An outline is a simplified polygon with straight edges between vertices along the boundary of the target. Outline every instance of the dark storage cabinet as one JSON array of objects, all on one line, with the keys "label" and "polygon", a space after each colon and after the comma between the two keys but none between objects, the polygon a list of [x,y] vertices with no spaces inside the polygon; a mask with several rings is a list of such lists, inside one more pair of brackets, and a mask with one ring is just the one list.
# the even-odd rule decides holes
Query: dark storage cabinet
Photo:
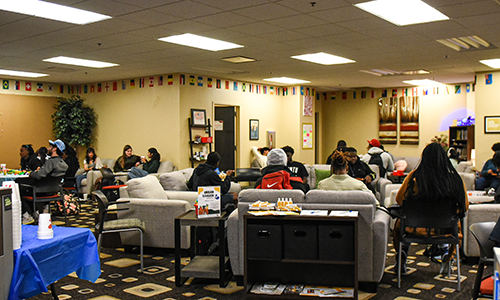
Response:
[{"label": "dark storage cabinet", "polygon": [[249,292],[255,283],[272,282],[283,284],[296,284],[338,287],[350,287],[354,289],[354,299],[357,299],[358,282],[357,277],[357,217],[298,216],[293,215],[285,216],[261,216],[257,217],[250,214],[244,214],[244,221],[244,267],[245,295],[246,299],[307,299],[311,297],[294,294],[285,294],[274,296],[254,294]]}]

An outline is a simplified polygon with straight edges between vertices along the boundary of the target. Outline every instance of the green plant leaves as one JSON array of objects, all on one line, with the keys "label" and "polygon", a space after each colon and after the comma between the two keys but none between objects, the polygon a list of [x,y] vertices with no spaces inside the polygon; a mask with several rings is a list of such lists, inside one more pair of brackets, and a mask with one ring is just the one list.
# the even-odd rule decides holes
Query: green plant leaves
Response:
[{"label": "green plant leaves", "polygon": [[94,138],[94,130],[97,124],[97,118],[93,109],[84,105],[84,99],[78,95],[74,95],[69,98],[60,98],[54,107],[57,111],[52,115],[53,131],[57,139],[61,139],[72,145],[90,146]]}]

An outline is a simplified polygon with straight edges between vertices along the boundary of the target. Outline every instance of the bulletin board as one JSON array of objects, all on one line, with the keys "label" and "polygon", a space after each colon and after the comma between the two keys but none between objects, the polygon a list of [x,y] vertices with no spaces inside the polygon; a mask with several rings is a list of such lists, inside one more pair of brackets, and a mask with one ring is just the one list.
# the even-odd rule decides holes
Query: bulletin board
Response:
[{"label": "bulletin board", "polygon": [[303,123],[302,126],[302,131],[303,135],[302,140],[303,140],[302,147],[304,149],[313,149],[313,124],[311,123]]}]

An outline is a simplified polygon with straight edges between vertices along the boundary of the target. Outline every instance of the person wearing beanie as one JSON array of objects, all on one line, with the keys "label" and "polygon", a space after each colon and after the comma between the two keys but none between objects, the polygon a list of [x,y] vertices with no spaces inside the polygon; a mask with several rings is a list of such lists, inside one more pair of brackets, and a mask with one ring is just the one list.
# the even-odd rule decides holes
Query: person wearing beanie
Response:
[{"label": "person wearing beanie", "polygon": [[497,190],[500,185],[500,178],[498,168],[495,164],[494,158],[500,150],[500,143],[495,143],[491,148],[494,153],[494,157],[486,161],[482,169],[481,173],[481,177],[476,181],[475,186],[475,190],[487,190],[494,189],[492,192]]},{"label": "person wearing beanie", "polygon": [[[368,153],[362,156],[361,160],[368,164],[378,164],[379,168],[380,177],[385,177],[386,173],[394,171],[394,162],[391,156],[386,152],[380,148],[381,144],[379,140],[375,139],[367,140],[368,144]],[[379,155],[380,159],[376,159]]]},{"label": "person wearing beanie", "polygon": [[198,191],[199,186],[221,186],[221,209],[230,213],[236,208],[233,198],[233,194],[229,193],[231,182],[226,176],[230,176],[233,172],[233,170],[228,170],[226,174],[219,174],[215,171],[218,167],[221,159],[220,155],[216,152],[211,152],[207,157],[206,162],[199,165],[195,169],[187,184],[188,188],[192,191]]},{"label": "person wearing beanie", "polygon": [[255,187],[258,187],[261,183],[264,176],[268,174],[276,172],[283,171],[290,173],[290,183],[293,189],[301,189],[305,194],[309,190],[309,186],[303,183],[300,178],[296,178],[299,180],[293,180],[293,174],[287,166],[287,155],[283,149],[272,149],[267,156],[267,166],[261,170],[262,176],[255,182]]}]

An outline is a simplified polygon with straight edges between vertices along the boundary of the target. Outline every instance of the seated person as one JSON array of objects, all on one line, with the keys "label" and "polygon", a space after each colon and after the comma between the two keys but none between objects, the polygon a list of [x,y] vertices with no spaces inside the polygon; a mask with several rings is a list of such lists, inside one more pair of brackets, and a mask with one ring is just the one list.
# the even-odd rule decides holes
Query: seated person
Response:
[{"label": "seated person", "polygon": [[268,147],[264,147],[259,149],[256,147],[252,147],[252,153],[254,158],[255,158],[252,162],[251,167],[257,167],[262,169],[263,168],[267,165],[267,154],[268,154],[270,150]]},{"label": "seated person", "polygon": [[379,173],[381,178],[386,178],[386,173],[394,171],[394,162],[392,156],[387,152],[380,148],[381,144],[379,140],[373,139],[368,141],[368,153],[362,156],[361,160],[368,164],[375,164],[379,166]]},{"label": "seated person", "polygon": [[141,158],[142,169],[133,166],[128,175],[131,178],[138,178],[143,177],[151,173],[156,173],[158,170],[160,165],[160,161],[161,157],[156,148],[149,148],[148,150],[148,154],[149,162],[146,158],[142,157]]},{"label": "seated person", "polygon": [[115,172],[124,172],[129,171],[132,167],[136,167],[140,164],[140,160],[141,160],[139,156],[133,154],[133,150],[131,146],[129,145],[125,145],[124,147],[122,156],[118,157],[114,165],[113,170]]},{"label": "seated person", "polygon": [[367,187],[371,191],[376,195],[375,189],[371,183],[376,177],[376,173],[373,171],[371,169],[365,162],[361,161],[357,155],[357,150],[352,147],[346,147],[345,155],[348,160],[348,175],[354,178],[363,182]]},{"label": "seated person", "polygon": [[50,157],[48,154],[48,149],[46,147],[42,146],[37,151],[37,157],[40,161],[42,166]]},{"label": "seated person", "polygon": [[343,152],[344,152],[345,148],[347,148],[347,144],[346,144],[345,140],[339,140],[337,143],[337,147],[328,157],[326,163],[327,165],[331,165],[332,160],[331,158],[333,154],[334,154],[336,150]]},{"label": "seated person", "polygon": [[287,165],[290,170],[292,177],[297,177],[301,178],[303,183],[307,186],[307,190],[309,190],[309,187],[307,183],[307,178],[309,175],[304,165],[301,163],[293,160],[294,149],[290,146],[286,146],[282,148],[286,154],[287,156]]},{"label": "seated person", "polygon": [[448,156],[450,161],[455,169],[457,169],[460,159],[460,155],[456,149],[452,147],[450,147],[448,151]]},{"label": "seated person", "polygon": [[290,174],[290,184],[293,189],[300,189],[306,194],[310,187],[302,182],[302,178],[298,177],[294,177],[290,169],[286,166],[287,160],[287,156],[283,149],[273,149],[268,153],[267,160],[268,165],[265,168],[261,170],[262,176],[256,181],[255,185],[256,189],[262,182],[264,176],[275,172],[284,171]]},{"label": "seated person", "polygon": [[[31,183],[33,183],[33,178],[35,181],[47,177],[61,177],[65,175],[68,168],[68,166],[61,157],[65,148],[65,143],[58,139],[59,140],[53,141],[49,140],[50,148],[49,146],[48,152],[51,156],[42,167],[40,167],[36,170],[30,173],[30,178],[20,178],[16,179],[16,182],[21,183],[25,183],[26,181],[31,179]],[[32,215],[36,213],[31,210],[32,205],[23,199],[22,203],[23,207],[23,224],[33,223],[33,219]],[[25,196],[30,194],[30,191],[20,188],[21,196]],[[44,208],[38,208],[37,206],[37,210],[41,210]]]},{"label": "seated person", "polygon": [[187,184],[188,188],[192,191],[198,191],[199,186],[221,186],[221,210],[230,213],[236,208],[233,198],[233,195],[229,192],[231,185],[231,181],[225,178],[233,173],[233,170],[228,170],[226,174],[219,174],[215,171],[218,167],[221,159],[220,155],[216,152],[211,152],[207,157],[207,161],[199,165],[195,169]]},{"label": "seated person", "polygon": [[80,191],[82,179],[87,178],[87,173],[92,170],[97,170],[103,168],[103,165],[101,161],[97,156],[94,149],[90,147],[86,149],[86,156],[84,160],[84,173],[76,176],[76,181],[77,191]]},{"label": "seated person", "polygon": [[68,166],[67,172],[66,173],[64,177],[66,178],[71,177],[75,177],[77,171],[78,171],[79,167],[79,163],[78,159],[76,155],[76,152],[69,144],[65,143],[65,150],[63,151],[63,155],[62,157]]},{"label": "seated person", "polygon": [[21,160],[20,162],[21,170],[32,171],[34,171],[38,169],[42,164],[40,160],[38,160],[33,148],[31,144],[25,144],[21,146],[20,151]]},{"label": "seated person", "polygon": [[337,150],[332,156],[332,160],[331,169],[332,175],[329,177],[320,181],[318,184],[318,189],[321,190],[346,191],[355,190],[371,192],[364,183],[359,180],[350,177],[347,173],[348,164],[348,160],[344,153]]},{"label": "seated person", "polygon": [[[482,169],[481,173],[481,177],[476,181],[475,186],[475,190],[488,190],[492,188],[496,191],[500,185],[500,178],[498,175],[499,173],[497,169],[498,168],[495,164],[494,159],[500,149],[500,143],[495,143],[491,149],[495,152],[493,158],[486,161]],[[497,165],[500,166],[500,164]],[[500,161],[500,156],[499,159]]]}]

